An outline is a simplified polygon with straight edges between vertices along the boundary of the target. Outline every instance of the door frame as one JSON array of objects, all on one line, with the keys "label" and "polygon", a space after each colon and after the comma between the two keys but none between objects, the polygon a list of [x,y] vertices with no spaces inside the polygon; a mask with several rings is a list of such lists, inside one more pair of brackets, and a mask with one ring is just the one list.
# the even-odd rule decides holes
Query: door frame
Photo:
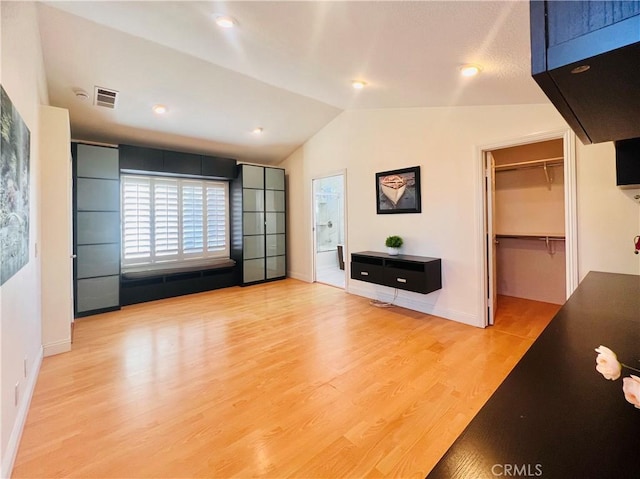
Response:
[{"label": "door frame", "polygon": [[478,146],[476,150],[478,182],[478,197],[482,200],[478,202],[480,210],[477,215],[476,230],[478,256],[481,260],[481,266],[478,279],[480,285],[478,302],[481,306],[480,317],[484,318],[482,323],[484,327],[488,326],[490,317],[489,308],[491,301],[489,284],[493,279],[494,271],[488,263],[488,245],[487,238],[493,228],[488,224],[487,209],[488,205],[487,190],[491,191],[491,174],[487,171],[486,158],[486,152],[504,148],[519,146],[551,140],[563,139],[564,170],[565,245],[566,263],[566,277],[565,281],[566,299],[571,295],[578,285],[577,227],[576,186],[577,182],[576,169],[575,133],[569,129],[548,131]]},{"label": "door frame", "polygon": [[344,228],[343,232],[344,236],[344,244],[343,253],[345,257],[345,267],[344,271],[345,277],[345,290],[347,290],[348,268],[347,254],[348,250],[348,240],[347,193],[347,169],[342,169],[311,177],[311,219],[312,249],[311,253],[312,265],[312,282],[317,282],[316,276],[317,272],[316,258],[317,240],[315,229],[316,220],[315,195],[315,181],[336,176],[343,176],[343,208]]},{"label": "door frame", "polygon": [[489,273],[486,278],[487,283],[487,310],[486,325],[493,325],[497,306],[497,275],[495,274],[497,261],[496,256],[497,250],[494,232],[495,212],[495,161],[491,150],[483,150],[485,178],[485,202],[486,200],[485,215],[486,219],[484,223],[486,231],[486,250],[487,254],[486,259],[487,269]]}]

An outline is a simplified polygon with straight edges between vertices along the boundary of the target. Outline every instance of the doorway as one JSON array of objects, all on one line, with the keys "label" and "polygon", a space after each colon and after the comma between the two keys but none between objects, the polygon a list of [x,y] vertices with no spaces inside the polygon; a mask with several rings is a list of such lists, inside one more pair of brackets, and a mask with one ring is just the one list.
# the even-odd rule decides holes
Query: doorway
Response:
[{"label": "doorway", "polygon": [[570,131],[500,144],[482,148],[481,153],[483,173],[484,225],[482,236],[485,262],[483,283],[486,318],[486,325],[493,325],[502,302],[506,298],[560,305],[564,303],[577,285],[575,185],[575,169],[574,136]]},{"label": "doorway", "polygon": [[346,282],[345,271],[345,174],[337,174],[330,176],[313,179],[314,217],[314,281],[345,289]]}]

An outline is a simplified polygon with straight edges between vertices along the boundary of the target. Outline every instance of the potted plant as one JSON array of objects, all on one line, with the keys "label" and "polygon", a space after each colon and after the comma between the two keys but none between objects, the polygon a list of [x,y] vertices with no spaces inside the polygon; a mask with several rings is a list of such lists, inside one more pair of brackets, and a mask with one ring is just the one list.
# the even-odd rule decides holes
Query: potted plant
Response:
[{"label": "potted plant", "polygon": [[398,255],[400,248],[403,244],[403,240],[400,236],[393,235],[386,238],[385,243],[389,255]]}]

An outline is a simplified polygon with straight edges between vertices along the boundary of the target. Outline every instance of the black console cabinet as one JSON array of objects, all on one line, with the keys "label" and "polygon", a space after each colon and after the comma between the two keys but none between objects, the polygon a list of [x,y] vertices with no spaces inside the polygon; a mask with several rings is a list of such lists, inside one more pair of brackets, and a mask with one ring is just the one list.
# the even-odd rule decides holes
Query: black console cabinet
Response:
[{"label": "black console cabinet", "polygon": [[351,254],[351,278],[372,283],[415,292],[426,294],[442,288],[441,275],[441,260],[437,258],[405,255],[393,256],[379,252],[366,251]]}]

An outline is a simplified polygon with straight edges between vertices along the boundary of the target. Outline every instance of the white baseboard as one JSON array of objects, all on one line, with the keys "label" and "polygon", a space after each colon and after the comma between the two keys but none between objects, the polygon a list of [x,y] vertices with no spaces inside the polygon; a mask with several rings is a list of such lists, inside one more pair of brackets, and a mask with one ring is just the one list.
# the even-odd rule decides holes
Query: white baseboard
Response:
[{"label": "white baseboard", "polygon": [[309,277],[309,275],[307,275],[291,271],[290,270],[287,274],[288,277],[299,280],[309,283],[313,282]]},{"label": "white baseboard", "polygon": [[23,395],[19,405],[15,421],[10,435],[5,454],[2,459],[1,473],[0,477],[5,478],[10,477],[17,454],[20,441],[26,420],[29,408],[42,362],[43,356],[43,348],[41,347],[32,367],[26,382]]},{"label": "white baseboard", "polygon": [[71,338],[63,340],[57,341],[44,345],[44,357],[46,357],[71,351]]},{"label": "white baseboard", "polygon": [[352,280],[347,291],[352,294],[372,299],[375,299],[387,302],[392,302],[398,306],[454,321],[476,327],[481,327],[477,316],[454,310],[441,308],[424,300],[400,295],[394,299],[393,289],[380,286],[374,291],[366,287],[361,287],[354,285]]}]

